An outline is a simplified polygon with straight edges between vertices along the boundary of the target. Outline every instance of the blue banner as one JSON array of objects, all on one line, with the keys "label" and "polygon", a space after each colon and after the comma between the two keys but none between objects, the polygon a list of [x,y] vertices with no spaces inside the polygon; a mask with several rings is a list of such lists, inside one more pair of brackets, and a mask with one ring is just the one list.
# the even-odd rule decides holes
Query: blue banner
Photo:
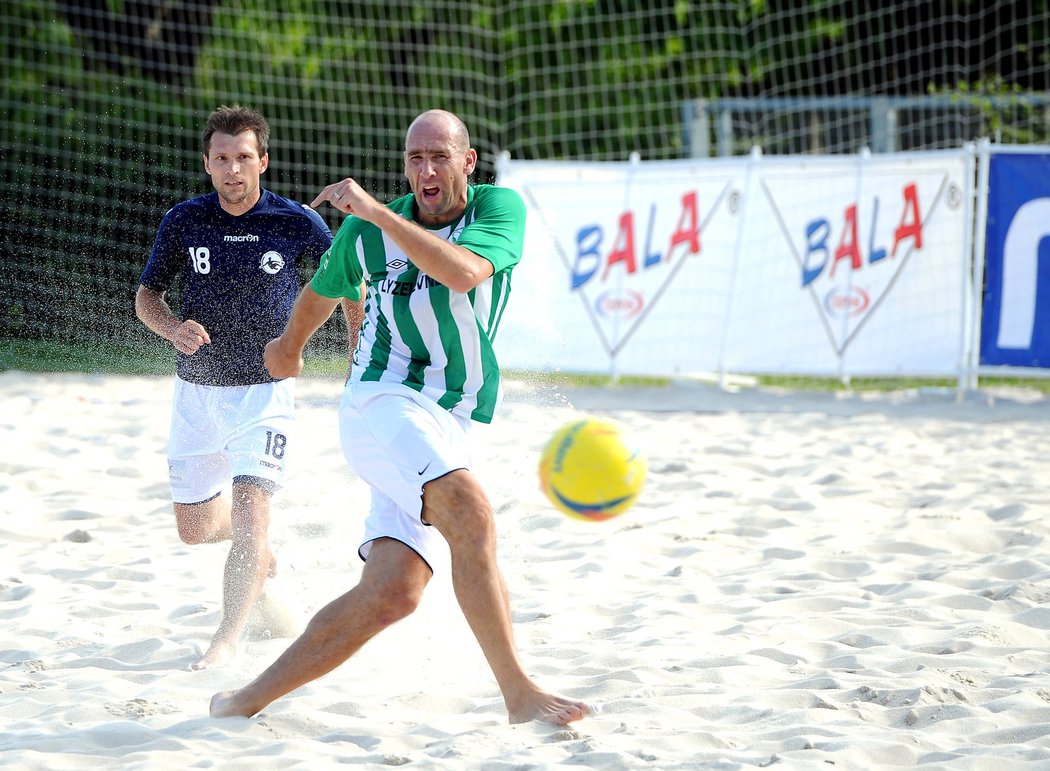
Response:
[{"label": "blue banner", "polygon": [[990,162],[985,278],[981,332],[980,364],[1031,367],[1050,367],[1050,153],[1020,154],[992,154]]}]

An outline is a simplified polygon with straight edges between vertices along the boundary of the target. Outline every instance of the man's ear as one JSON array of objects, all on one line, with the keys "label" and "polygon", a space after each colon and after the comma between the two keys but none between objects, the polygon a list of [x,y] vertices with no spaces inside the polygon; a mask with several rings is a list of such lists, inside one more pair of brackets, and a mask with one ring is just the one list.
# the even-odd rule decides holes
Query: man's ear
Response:
[{"label": "man's ear", "polygon": [[475,149],[471,148],[465,153],[465,159],[464,170],[466,175],[469,176],[472,174],[476,167],[478,155]]},{"label": "man's ear", "polygon": [[261,157],[260,162],[260,174],[266,171],[268,167],[269,157],[268,158],[268,152]]},{"label": "man's ear", "polygon": [[210,175],[210,171],[208,158],[207,154],[202,156],[204,169],[206,173]]}]

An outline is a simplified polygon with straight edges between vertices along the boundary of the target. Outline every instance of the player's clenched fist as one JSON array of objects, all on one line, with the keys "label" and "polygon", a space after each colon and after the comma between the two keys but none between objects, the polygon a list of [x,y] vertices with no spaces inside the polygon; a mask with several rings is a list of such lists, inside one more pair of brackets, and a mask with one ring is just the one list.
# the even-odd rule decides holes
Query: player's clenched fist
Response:
[{"label": "player's clenched fist", "polygon": [[282,379],[290,377],[297,377],[302,371],[304,364],[301,350],[296,350],[284,342],[283,338],[278,337],[266,344],[264,351],[264,364],[266,368],[274,378]]}]

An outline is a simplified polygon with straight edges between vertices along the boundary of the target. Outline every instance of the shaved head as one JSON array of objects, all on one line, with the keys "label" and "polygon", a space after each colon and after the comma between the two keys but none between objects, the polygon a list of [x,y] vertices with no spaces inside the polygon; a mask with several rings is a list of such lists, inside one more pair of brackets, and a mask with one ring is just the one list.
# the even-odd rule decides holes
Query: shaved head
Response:
[{"label": "shaved head", "polygon": [[460,118],[453,113],[439,109],[430,109],[417,116],[410,125],[406,133],[405,142],[407,147],[411,135],[414,129],[421,125],[444,125],[447,130],[455,148],[459,151],[464,152],[470,148],[470,137],[466,126]]}]

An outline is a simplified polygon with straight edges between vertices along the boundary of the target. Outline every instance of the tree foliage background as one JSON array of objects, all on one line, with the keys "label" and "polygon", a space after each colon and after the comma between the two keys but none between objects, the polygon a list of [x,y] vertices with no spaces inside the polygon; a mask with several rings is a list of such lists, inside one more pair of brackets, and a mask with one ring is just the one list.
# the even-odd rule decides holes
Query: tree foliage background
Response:
[{"label": "tree foliage background", "polygon": [[748,0],[709,3],[680,0],[432,0],[226,0],[8,0],[0,25],[4,54],[0,59],[0,240],[6,260],[0,276],[0,338],[51,339],[90,345],[148,341],[150,336],[133,317],[133,293],[160,218],[173,203],[211,189],[201,167],[199,134],[207,114],[218,104],[238,102],[261,108],[272,124],[271,165],[263,184],[280,194],[307,201],[326,183],[351,174],[384,200],[406,191],[399,174],[402,133],[415,113],[438,105],[462,115],[481,154],[480,181],[491,180],[500,151],[525,159],[625,160],[632,151],[649,160],[683,157],[683,106],[688,100],[742,97],[957,94],[964,98],[1048,91],[1050,33],[1047,1],[984,3],[964,0],[878,4],[855,2]]}]

